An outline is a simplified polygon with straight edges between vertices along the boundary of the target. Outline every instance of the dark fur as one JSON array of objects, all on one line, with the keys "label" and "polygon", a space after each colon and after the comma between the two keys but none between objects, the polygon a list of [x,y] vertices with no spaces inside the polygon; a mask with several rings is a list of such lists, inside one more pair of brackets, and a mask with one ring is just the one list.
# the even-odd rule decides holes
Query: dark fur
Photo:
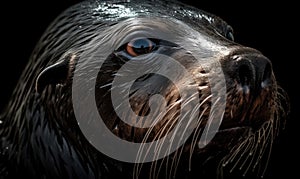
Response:
[{"label": "dark fur", "polygon": [[[116,3],[130,8],[137,16],[145,16],[145,10],[154,15],[171,16],[182,21],[210,37],[214,40],[225,46],[234,48],[230,54],[219,59],[225,74],[227,89],[227,105],[221,129],[212,142],[204,148],[191,152],[191,147],[197,140],[196,134],[202,131],[202,125],[182,148],[167,158],[153,163],[141,165],[130,164],[113,160],[97,151],[84,137],[78,127],[72,107],[71,89],[72,81],[72,75],[76,62],[84,49],[82,48],[96,36],[95,32],[117,23],[127,18],[121,17],[120,12],[110,14],[106,11],[100,11],[105,7],[109,9],[116,9],[112,5],[88,1],[74,6],[67,10],[52,23],[37,45],[25,70],[22,75],[6,111],[0,117],[0,134],[1,138],[0,147],[0,176],[4,178],[26,177],[31,178],[107,178],[120,177],[124,178],[145,177],[175,177],[182,178],[228,176],[241,176],[260,177],[265,171],[273,141],[286,117],[289,108],[286,94],[276,83],[273,73],[270,74],[271,85],[265,92],[245,94],[237,90],[241,80],[236,78],[237,74],[233,62],[233,56],[237,55],[241,56],[265,58],[256,50],[243,47],[233,42],[229,33],[232,29],[224,21],[213,15],[177,2],[169,1],[133,1],[129,3]],[[98,91],[96,97],[99,107],[99,111],[113,119],[105,122],[113,130],[115,125],[119,125],[119,131],[114,131],[118,136],[129,141],[142,141],[146,131],[133,129],[124,125],[114,116],[110,116],[112,111],[108,93],[110,87]],[[119,57],[112,55],[99,73],[97,85],[105,85],[113,80],[110,73],[105,77],[106,70],[116,71],[122,65]],[[171,103],[179,99],[178,94],[174,93],[175,87],[165,86],[166,99]],[[205,77],[194,77],[198,86],[206,86],[208,82]],[[177,59],[191,59],[192,57],[175,52],[170,55]],[[200,100],[206,99],[209,95],[209,90],[199,90]],[[159,133],[165,133],[158,128],[153,130],[153,137],[147,140],[156,139]],[[140,105],[136,108],[137,112],[142,111],[147,99],[143,99]],[[42,72],[45,68],[57,63],[53,71]],[[188,67],[192,70],[197,70],[204,75],[213,71],[205,71]],[[165,84],[164,79],[158,78],[157,84]],[[133,137],[128,131],[135,130],[137,138]],[[211,104],[207,102],[206,106],[201,106],[200,111]],[[148,81],[141,79],[141,86]],[[102,7],[97,11],[91,11],[97,7]],[[140,94],[133,94],[133,99]],[[256,91],[256,86],[250,89]],[[137,171],[142,167],[141,173]],[[103,109],[101,103],[105,104]]]}]

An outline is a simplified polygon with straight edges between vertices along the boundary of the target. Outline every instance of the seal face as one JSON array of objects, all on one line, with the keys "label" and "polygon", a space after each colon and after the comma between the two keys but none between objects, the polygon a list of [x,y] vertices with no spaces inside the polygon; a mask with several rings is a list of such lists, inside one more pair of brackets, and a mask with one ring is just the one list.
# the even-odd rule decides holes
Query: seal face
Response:
[{"label": "seal face", "polygon": [[51,24],[34,51],[30,61],[24,72],[7,109],[0,118],[0,156],[1,176],[8,178],[23,176],[34,178],[110,178],[114,177],[133,178],[190,178],[197,177],[210,178],[218,176],[232,177],[245,175],[252,177],[264,175],[272,143],[289,111],[288,101],[285,92],[277,85],[270,60],[255,49],[245,47],[233,42],[233,30],[225,21],[211,14],[175,1],[142,1],[134,0],[129,2],[108,1],[84,2],[69,8]]}]

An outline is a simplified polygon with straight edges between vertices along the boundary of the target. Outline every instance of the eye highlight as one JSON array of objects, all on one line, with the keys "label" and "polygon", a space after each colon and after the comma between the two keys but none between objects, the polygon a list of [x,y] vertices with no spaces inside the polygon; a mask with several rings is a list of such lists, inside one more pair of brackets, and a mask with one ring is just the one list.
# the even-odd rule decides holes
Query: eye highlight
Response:
[{"label": "eye highlight", "polygon": [[156,47],[156,43],[149,39],[145,38],[141,38],[139,39],[135,39],[126,44],[125,50],[130,56],[134,57],[145,54],[152,52]]}]

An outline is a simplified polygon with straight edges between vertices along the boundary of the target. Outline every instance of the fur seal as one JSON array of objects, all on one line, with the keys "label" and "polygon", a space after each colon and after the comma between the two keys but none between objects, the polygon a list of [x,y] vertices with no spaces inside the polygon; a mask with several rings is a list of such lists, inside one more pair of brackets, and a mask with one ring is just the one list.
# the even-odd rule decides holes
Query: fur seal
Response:
[{"label": "fur seal", "polygon": [[[196,175],[206,177],[218,175],[251,175],[253,170],[254,175],[263,174],[272,142],[288,112],[287,96],[276,83],[270,61],[256,50],[242,46],[234,42],[232,28],[221,19],[213,15],[174,1],[135,1],[127,2],[105,1],[103,2],[84,2],[69,9],[55,20],[41,39],[34,52],[28,65],[25,70],[17,87],[7,110],[1,116],[1,145],[1,176],[8,178],[19,176],[26,176],[34,178],[108,178],[119,176],[124,178],[165,177],[191,178]],[[157,140],[175,126],[167,122],[176,120],[179,108],[184,105],[179,92],[181,88],[196,87],[200,104],[189,109],[197,111],[197,117],[201,117],[199,124],[191,136],[180,149],[161,160],[143,164],[130,164],[114,160],[98,151],[86,138],[80,129],[74,113],[72,97],[73,76],[85,52],[94,50],[91,41],[98,47],[103,48],[108,44],[102,43],[99,47],[98,36],[101,32],[110,33],[114,29],[114,34],[104,34],[110,37],[117,33],[128,39],[105,58],[99,71],[96,81],[95,97],[99,113],[103,118],[106,125],[115,135],[127,141],[137,142]],[[148,74],[137,79],[130,89],[130,103],[134,112],[141,116],[147,116],[150,110],[149,99],[155,94],[161,94],[166,100],[169,111],[158,124],[149,130],[132,127],[120,120],[114,109],[111,99],[111,89],[114,78],[123,65],[133,58],[149,54],[162,54],[171,57],[183,65],[192,76],[192,79],[184,79],[174,82],[160,75]],[[226,107],[224,113],[216,111],[216,113],[223,116],[220,129],[212,141],[203,148],[197,147],[198,141],[207,123],[209,111],[215,103],[211,101],[212,88],[220,84],[209,81],[209,75],[216,76],[220,75],[213,59],[220,63],[226,82]],[[129,38],[128,36],[145,27],[156,30],[175,34],[177,41],[158,38]],[[189,33],[175,27],[189,27],[200,34]],[[195,49],[200,52],[200,56],[203,61],[199,62],[193,53]],[[197,47],[192,49],[181,48],[191,44]],[[225,86],[218,86],[219,90]]]}]

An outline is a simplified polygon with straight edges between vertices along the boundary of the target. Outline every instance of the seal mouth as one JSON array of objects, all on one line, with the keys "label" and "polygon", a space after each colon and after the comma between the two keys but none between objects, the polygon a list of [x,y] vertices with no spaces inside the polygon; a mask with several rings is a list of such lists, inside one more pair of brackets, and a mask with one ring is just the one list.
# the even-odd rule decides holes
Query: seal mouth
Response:
[{"label": "seal mouth", "polygon": [[[206,146],[206,145],[210,146],[208,147],[217,145],[218,146],[222,146],[223,149],[225,147],[223,146],[228,146],[230,142],[234,142],[233,141],[238,139],[241,136],[252,131],[252,128],[247,126],[238,126],[240,127],[235,127],[224,129],[222,129],[218,130],[214,137],[214,139],[208,144],[206,144],[206,141],[198,141],[198,149],[202,149],[203,147],[200,146]],[[206,135],[212,135],[212,133],[208,134]],[[226,138],[224,137],[225,135],[226,137]]]},{"label": "seal mouth", "polygon": [[239,127],[235,127],[224,129],[217,130],[219,131],[217,133],[221,134],[221,135],[228,132],[236,131],[243,130],[248,130],[252,128],[248,126],[237,126]]}]

